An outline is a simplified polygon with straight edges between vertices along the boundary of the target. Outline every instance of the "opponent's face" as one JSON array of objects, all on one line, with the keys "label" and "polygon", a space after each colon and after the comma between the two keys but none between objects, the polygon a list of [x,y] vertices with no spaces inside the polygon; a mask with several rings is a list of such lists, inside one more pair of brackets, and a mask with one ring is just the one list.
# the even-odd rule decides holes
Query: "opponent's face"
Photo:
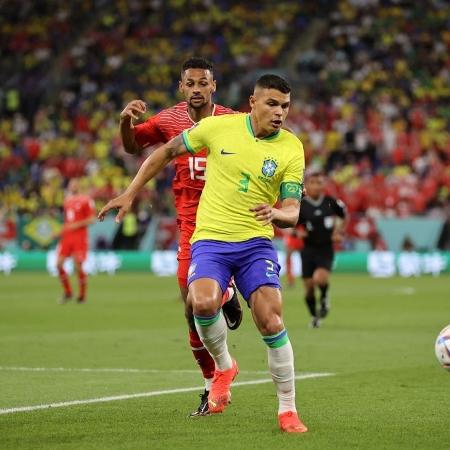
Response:
[{"label": "opponent's face", "polygon": [[258,125],[259,129],[269,134],[277,131],[281,129],[289,111],[290,101],[290,93],[285,94],[275,89],[269,89],[256,87],[254,93],[250,97],[250,105],[252,109],[252,115]]},{"label": "opponent's face", "polygon": [[314,175],[308,177],[305,182],[305,186],[306,190],[308,196],[312,198],[317,198],[324,194],[325,188],[325,179],[323,175]]},{"label": "opponent's face", "polygon": [[216,89],[216,83],[211,72],[211,71],[203,69],[186,69],[182,74],[179,84],[179,89],[188,103],[193,108],[198,109],[212,102],[212,95]]}]

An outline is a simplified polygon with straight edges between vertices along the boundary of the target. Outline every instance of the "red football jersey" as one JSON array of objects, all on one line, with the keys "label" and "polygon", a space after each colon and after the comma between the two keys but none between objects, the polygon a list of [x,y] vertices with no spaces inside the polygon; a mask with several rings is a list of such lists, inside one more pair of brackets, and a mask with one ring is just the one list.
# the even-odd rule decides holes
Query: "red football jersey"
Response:
[{"label": "red football jersey", "polygon": [[[206,157],[206,150],[203,150],[194,156],[189,154],[183,155],[174,160],[175,168],[175,176],[173,182],[173,189],[175,197],[175,205],[179,219],[195,222],[196,213],[201,194],[205,181]],[[160,143],[165,143],[178,135],[183,131],[192,127],[196,123],[189,117],[187,102],[183,101],[170,108],[163,110],[143,123],[135,126],[134,130],[136,142],[142,147],[146,147]],[[236,113],[233,110],[220,105],[214,105],[212,115],[219,115]]]},{"label": "red football jersey", "polygon": [[84,220],[92,217],[95,213],[95,208],[93,200],[88,196],[79,194],[81,195],[73,195],[66,198],[63,205],[64,211],[64,223],[63,236],[64,238],[71,237],[75,237],[80,240],[87,239],[87,233],[88,227],[86,226],[78,228],[74,230],[66,229],[66,225],[72,223]]}]

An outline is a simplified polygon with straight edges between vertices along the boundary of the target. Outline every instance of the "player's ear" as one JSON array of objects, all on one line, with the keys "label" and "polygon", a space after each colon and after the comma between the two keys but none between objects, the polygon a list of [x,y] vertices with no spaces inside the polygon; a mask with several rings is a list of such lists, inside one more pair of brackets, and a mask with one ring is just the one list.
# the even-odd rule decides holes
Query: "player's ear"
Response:
[{"label": "player's ear", "polygon": [[249,100],[250,107],[253,108],[255,104],[256,100],[254,95],[250,95]]},{"label": "player's ear", "polygon": [[216,91],[216,80],[213,80],[212,85],[212,93],[215,93]]},{"label": "player's ear", "polygon": [[181,79],[179,82],[179,86],[178,88],[180,93],[184,92],[183,91],[182,87],[183,85],[183,83]]}]

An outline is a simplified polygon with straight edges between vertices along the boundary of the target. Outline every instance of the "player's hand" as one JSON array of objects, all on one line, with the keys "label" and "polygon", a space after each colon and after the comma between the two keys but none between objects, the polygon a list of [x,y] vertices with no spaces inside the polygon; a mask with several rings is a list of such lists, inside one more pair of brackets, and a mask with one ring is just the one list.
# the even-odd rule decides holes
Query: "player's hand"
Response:
[{"label": "player's hand", "polygon": [[250,211],[254,213],[254,217],[255,217],[257,221],[262,222],[263,225],[266,225],[271,224],[275,216],[274,212],[274,208],[273,208],[269,205],[265,203],[261,204],[259,204],[250,209]]},{"label": "player's hand", "polygon": [[130,118],[134,119],[138,119],[139,114],[145,113],[146,111],[146,103],[141,100],[131,100],[125,107],[120,114],[120,118],[123,119]]},{"label": "player's hand", "polygon": [[119,210],[116,216],[115,220],[118,224],[128,212],[133,204],[133,198],[129,194],[125,193],[108,202],[100,211],[97,216],[100,221],[103,221],[105,216],[110,210],[115,209]]}]

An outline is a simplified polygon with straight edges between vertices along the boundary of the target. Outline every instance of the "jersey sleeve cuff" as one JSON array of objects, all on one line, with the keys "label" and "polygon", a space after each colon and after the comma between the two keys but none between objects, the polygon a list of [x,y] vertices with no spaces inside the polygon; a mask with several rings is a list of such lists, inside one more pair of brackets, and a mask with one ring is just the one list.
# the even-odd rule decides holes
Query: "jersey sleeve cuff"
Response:
[{"label": "jersey sleeve cuff", "polygon": [[191,154],[195,155],[196,152],[195,151],[190,144],[187,130],[186,130],[182,132],[182,139],[184,144],[186,148]]},{"label": "jersey sleeve cuff", "polygon": [[283,200],[287,198],[292,198],[296,199],[300,201],[302,197],[303,188],[303,184],[295,182],[283,182],[282,184],[281,182],[280,192],[280,196],[281,200]]}]

